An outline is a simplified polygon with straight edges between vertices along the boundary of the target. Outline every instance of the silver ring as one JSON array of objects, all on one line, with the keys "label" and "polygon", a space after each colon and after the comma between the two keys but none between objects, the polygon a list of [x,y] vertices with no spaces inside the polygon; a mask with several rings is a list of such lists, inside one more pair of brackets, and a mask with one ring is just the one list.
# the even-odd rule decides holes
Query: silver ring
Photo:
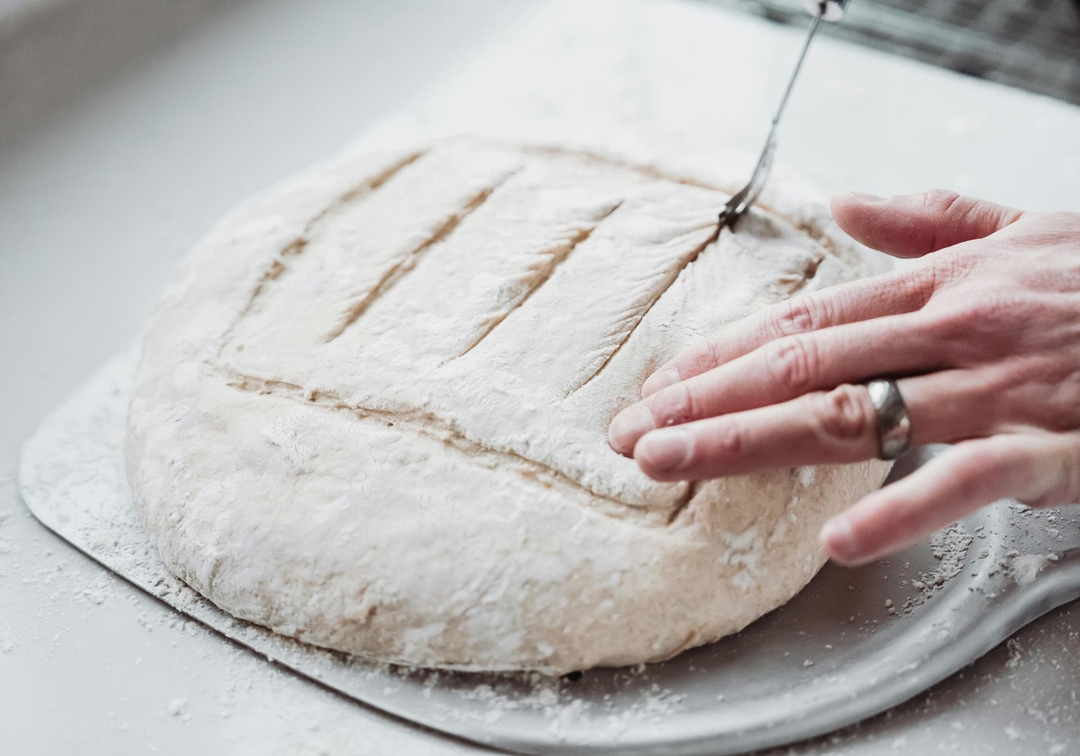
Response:
[{"label": "silver ring", "polygon": [[911,424],[906,406],[895,381],[884,379],[878,379],[867,382],[866,386],[876,413],[879,444],[879,458],[883,460],[893,460],[901,456],[911,445]]}]

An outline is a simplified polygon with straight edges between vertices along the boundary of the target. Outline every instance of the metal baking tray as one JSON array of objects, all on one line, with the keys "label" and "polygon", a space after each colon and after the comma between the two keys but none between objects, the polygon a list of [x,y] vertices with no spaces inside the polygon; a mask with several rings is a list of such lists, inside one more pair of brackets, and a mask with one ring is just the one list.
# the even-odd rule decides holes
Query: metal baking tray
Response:
[{"label": "metal baking tray", "polygon": [[[532,754],[734,754],[800,740],[853,723],[902,702],[967,665],[1036,617],[1080,596],[1080,519],[1075,512],[1036,510],[1003,501],[897,556],[852,571],[828,565],[795,599],[737,634],[659,664],[620,669],[596,669],[565,677],[452,673],[394,667],[319,649],[230,617],[165,570],[137,521],[124,472],[123,441],[128,391],[138,354],[133,350],[112,360],[49,417],[23,447],[18,483],[27,506],[44,525],[109,569],[183,613],[275,662],[375,709],[448,734],[511,751]],[[893,475],[904,475],[934,452],[930,449],[900,461]]]}]

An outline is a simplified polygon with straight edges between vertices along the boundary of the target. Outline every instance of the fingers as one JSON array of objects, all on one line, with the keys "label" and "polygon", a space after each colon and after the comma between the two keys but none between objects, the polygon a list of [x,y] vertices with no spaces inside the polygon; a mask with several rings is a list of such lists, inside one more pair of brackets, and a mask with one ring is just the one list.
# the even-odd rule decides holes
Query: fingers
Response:
[{"label": "fingers", "polygon": [[909,269],[836,286],[814,294],[784,301],[725,327],[708,339],[686,350],[654,372],[642,385],[642,398],[685,379],[705,372],[750,352],[773,340],[844,324],[916,311],[925,305],[933,293],[934,279],[928,270]]},{"label": "fingers", "polygon": [[879,453],[875,411],[865,386],[844,385],[827,393],[813,393],[785,403],[654,431],[641,437],[634,449],[634,457],[641,469],[652,478],[663,481],[687,479],[697,480],[744,473],[760,469],[832,462],[852,462],[874,457]]},{"label": "fingers", "polygon": [[[745,473],[761,469],[828,463],[854,462],[872,458],[880,452],[875,412],[865,385],[843,385],[829,392],[815,392],[787,402],[648,432],[636,443],[632,454],[645,473],[658,480],[703,479]],[[896,381],[910,416],[913,446],[984,437],[1000,429],[1000,419],[992,409],[995,388],[977,372],[956,370],[900,379]]]},{"label": "fingers", "polygon": [[844,383],[857,382],[876,375],[896,375],[937,368],[945,358],[941,341],[933,337],[917,315],[902,315],[840,326],[776,341],[710,371],[662,389],[619,413],[609,426],[609,443],[616,452],[629,454],[643,435],[655,429],[751,409],[790,400],[809,392],[832,388]]},{"label": "fingers", "polygon": [[[705,372],[745,354],[770,341],[810,331],[919,310],[934,293],[936,278],[934,267],[927,265],[838,286],[812,295],[783,302],[719,331],[716,335],[678,355],[651,375],[642,386],[643,399],[680,381]],[[1022,211],[940,190],[885,199],[857,193],[838,194],[833,200],[833,215],[840,226],[862,243],[900,257],[916,257],[960,243],[989,236],[1024,216]]]},{"label": "fingers", "polygon": [[998,499],[1015,498],[1039,506],[1050,506],[1080,499],[1080,434],[1039,434],[1005,435],[965,442],[939,456],[909,476],[865,498],[852,508],[829,521],[822,530],[822,542],[831,558],[843,564],[861,564],[911,545],[927,535]]},{"label": "fingers", "polygon": [[934,443],[951,443],[986,436],[1000,429],[1006,419],[1001,416],[1000,387],[982,370],[943,370],[939,372],[899,379],[897,385],[906,405],[911,422],[912,444],[918,446]]},{"label": "fingers", "polygon": [[1020,219],[1024,213],[1019,210],[941,190],[918,194],[897,196],[887,199],[859,193],[837,194],[832,201],[833,218],[843,230],[863,244],[898,257],[917,257],[961,243],[986,237]]}]

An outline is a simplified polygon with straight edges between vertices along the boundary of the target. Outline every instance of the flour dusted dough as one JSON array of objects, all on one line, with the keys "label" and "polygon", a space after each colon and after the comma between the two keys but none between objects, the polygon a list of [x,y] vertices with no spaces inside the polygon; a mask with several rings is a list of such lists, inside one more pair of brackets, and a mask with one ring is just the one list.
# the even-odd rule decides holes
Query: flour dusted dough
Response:
[{"label": "flour dusted dough", "polygon": [[149,326],[130,411],[127,448],[129,477],[142,521],[169,569],[226,611],[313,644],[383,660],[433,667],[554,672],[659,660],[736,631],[793,596],[823,564],[815,535],[825,519],[876,487],[885,473],[881,463],[779,471],[699,484],[653,482],[606,445],[609,418],[636,398],[641,381],[664,360],[726,323],[775,301],[866,274],[865,254],[830,228],[824,208],[795,199],[782,216],[760,210],[710,244],[723,186],[736,178],[695,159],[696,176],[669,172],[660,158],[620,158],[604,150],[463,136],[408,149],[345,156],[271,189],[233,211],[191,252]]}]

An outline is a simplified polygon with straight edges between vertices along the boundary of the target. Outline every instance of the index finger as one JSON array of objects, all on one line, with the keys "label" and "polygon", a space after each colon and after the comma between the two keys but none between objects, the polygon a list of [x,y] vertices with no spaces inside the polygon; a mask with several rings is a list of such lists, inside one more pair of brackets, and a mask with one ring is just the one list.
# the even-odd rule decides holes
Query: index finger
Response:
[{"label": "index finger", "polygon": [[645,398],[676,383],[703,373],[744,355],[771,341],[815,330],[887,316],[912,312],[925,305],[935,288],[935,275],[931,265],[923,264],[906,269],[848,283],[778,303],[726,326],[704,341],[684,351],[663,365],[647,378],[642,387],[641,396]]},{"label": "index finger", "polygon": [[815,464],[856,462],[877,456],[879,445],[876,428],[876,412],[866,387],[862,385],[842,385],[829,392],[817,392],[783,403],[649,432],[640,438],[634,449],[634,457],[643,472],[659,481],[700,480],[746,473],[763,469]]}]

